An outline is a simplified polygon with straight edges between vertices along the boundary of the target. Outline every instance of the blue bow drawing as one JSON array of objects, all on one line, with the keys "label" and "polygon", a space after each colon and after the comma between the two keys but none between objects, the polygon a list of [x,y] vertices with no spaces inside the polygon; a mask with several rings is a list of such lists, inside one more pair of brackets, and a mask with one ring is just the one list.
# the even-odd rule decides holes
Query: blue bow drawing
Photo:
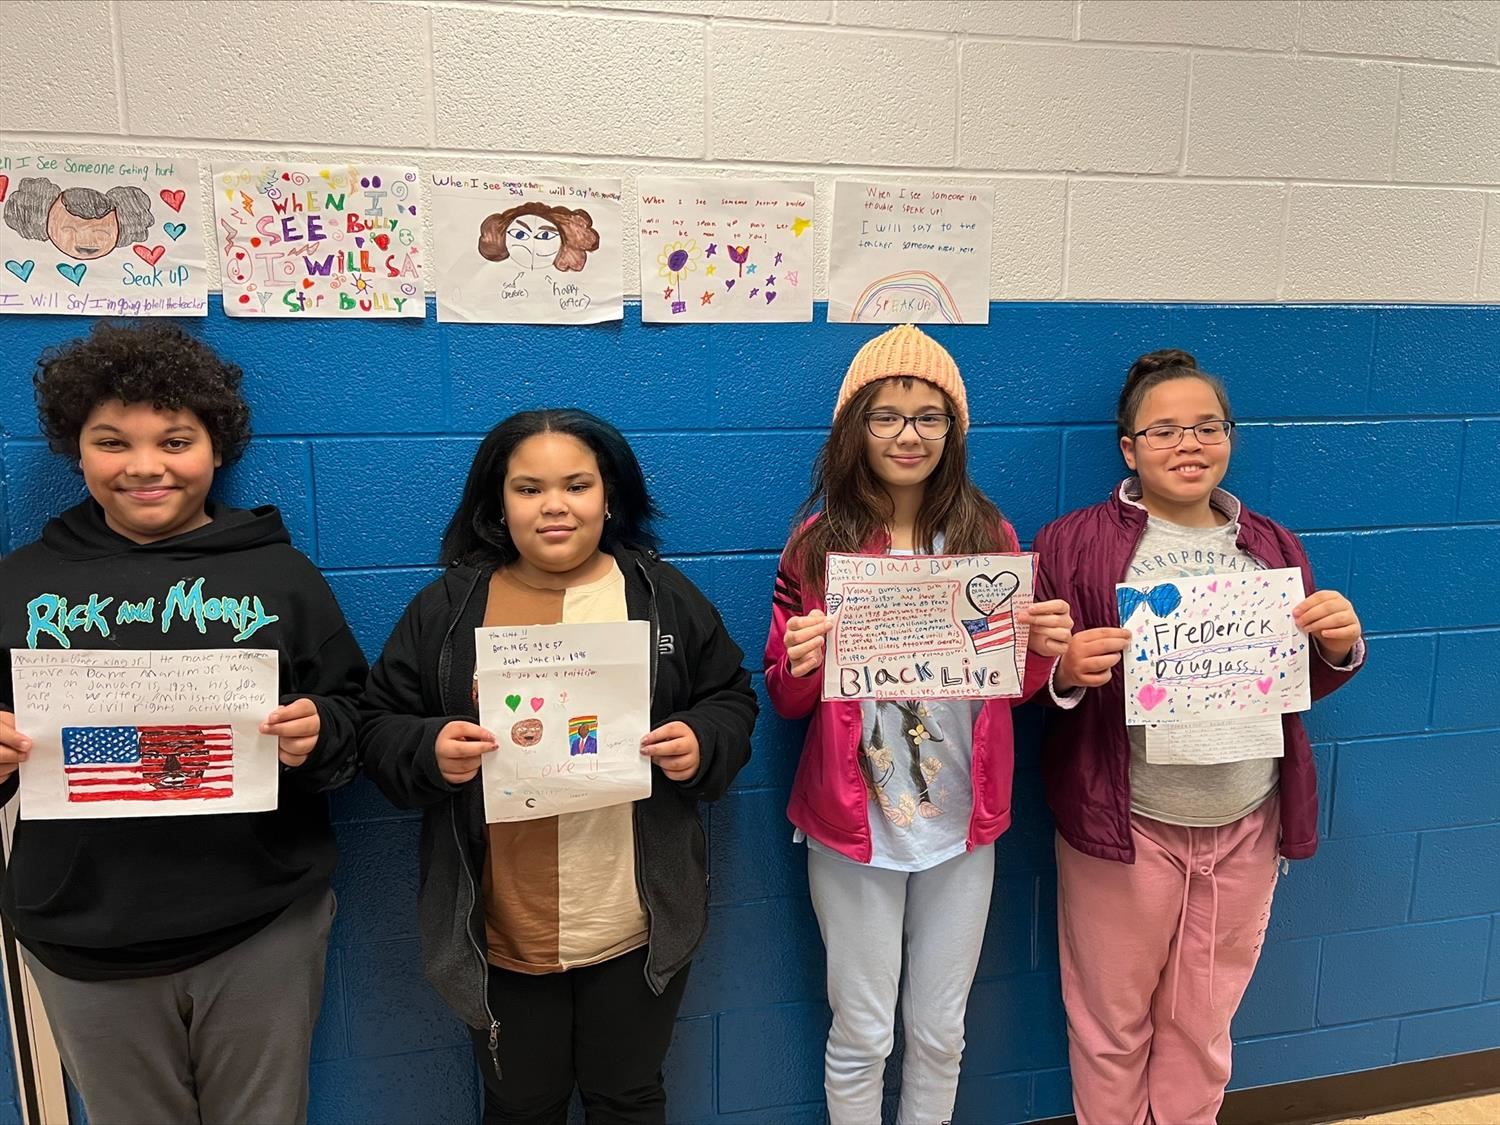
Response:
[{"label": "blue bow drawing", "polygon": [[1145,602],[1158,617],[1163,617],[1171,613],[1181,604],[1181,593],[1174,584],[1165,583],[1156,586],[1144,594],[1132,588],[1122,588],[1117,591],[1117,600],[1121,624],[1125,625],[1138,607]]}]

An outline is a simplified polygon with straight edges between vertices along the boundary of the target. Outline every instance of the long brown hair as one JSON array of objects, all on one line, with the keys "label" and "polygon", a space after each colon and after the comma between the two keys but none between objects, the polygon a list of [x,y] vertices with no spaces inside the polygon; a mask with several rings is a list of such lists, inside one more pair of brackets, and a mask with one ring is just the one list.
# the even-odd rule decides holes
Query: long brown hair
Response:
[{"label": "long brown hair", "polygon": [[[803,588],[822,593],[828,553],[857,553],[875,546],[884,549],[890,544],[887,525],[894,512],[894,503],[868,462],[865,414],[889,378],[866,385],[840,410],[814,464],[810,493],[798,509],[787,554],[802,576]],[[1016,550],[1014,538],[1006,533],[1003,515],[970,478],[967,469],[966,434],[956,423],[950,430],[936,468],[928,478],[913,537],[918,548],[931,554],[937,534],[943,533],[945,554],[968,554]],[[906,390],[918,379],[912,376],[894,376]],[[940,390],[947,413],[955,413],[953,401]]]}]

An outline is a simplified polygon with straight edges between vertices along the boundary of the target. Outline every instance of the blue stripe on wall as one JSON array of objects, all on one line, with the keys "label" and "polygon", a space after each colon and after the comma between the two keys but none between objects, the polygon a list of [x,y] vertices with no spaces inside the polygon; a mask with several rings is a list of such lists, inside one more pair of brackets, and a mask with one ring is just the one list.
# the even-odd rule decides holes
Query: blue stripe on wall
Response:
[{"label": "blue stripe on wall", "polygon": [[[1262,966],[1237,1021],[1237,1086],[1285,1081],[1500,1045],[1500,774],[1500,661],[1500,307],[1246,306],[996,303],[989,328],[934,329],[965,372],[973,417],[973,471],[1027,537],[1063,510],[1100,499],[1121,471],[1110,419],[1121,376],[1134,355],[1161,346],[1183,346],[1226,379],[1243,427],[1228,485],[1304,535],[1322,582],[1350,592],[1371,636],[1372,667],[1313,714],[1328,839],[1319,855],[1283,878]],[[815,324],[669,329],[625,324],[571,329],[397,323],[243,322],[222,317],[215,297],[213,315],[191,326],[244,368],[258,436],[244,462],[222,476],[221,494],[233,503],[277,502],[298,544],[323,567],[372,657],[410,595],[432,575],[436,543],[480,434],[509,411],[541,405],[583,405],[629,432],[665,511],[668,551],[717,603],[757,668],[776,557],[849,358],[877,329]],[[752,761],[732,793],[711,811],[713,927],[693,975],[668,1068],[672,1119],[685,1122],[820,1121],[824,957],[807,901],[804,866],[782,815],[801,732],[765,710]],[[343,858],[337,879],[341,903],[313,1066],[313,1121],[473,1121],[478,1105],[465,1036],[420,979],[414,928],[417,823],[361,782],[333,797]],[[1036,717],[1021,713],[1015,826],[1000,844],[996,897],[968,1021],[968,1049],[957,1120],[974,1123],[1054,1115],[1069,1109],[1053,920],[1051,837],[1036,772]],[[38,436],[28,377],[38,351],[88,329],[83,319],[8,318],[1,328],[4,546],[27,542],[81,487]]]}]

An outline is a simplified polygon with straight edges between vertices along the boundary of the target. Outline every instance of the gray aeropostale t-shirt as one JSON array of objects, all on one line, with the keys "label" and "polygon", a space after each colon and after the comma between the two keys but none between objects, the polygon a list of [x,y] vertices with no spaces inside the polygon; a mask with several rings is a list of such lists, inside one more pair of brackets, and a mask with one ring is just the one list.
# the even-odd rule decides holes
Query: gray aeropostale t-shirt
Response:
[{"label": "gray aeropostale t-shirt", "polygon": [[[1145,760],[1145,727],[1128,726],[1131,753],[1131,808],[1134,813],[1173,825],[1211,827],[1233,823],[1256,809],[1277,790],[1280,759],[1266,758],[1206,765],[1153,765]],[[1221,489],[1214,494],[1214,507],[1230,519],[1225,525],[1209,528],[1185,527],[1151,516],[1126,578],[1132,582],[1259,570],[1262,565],[1237,547],[1239,502]]]}]

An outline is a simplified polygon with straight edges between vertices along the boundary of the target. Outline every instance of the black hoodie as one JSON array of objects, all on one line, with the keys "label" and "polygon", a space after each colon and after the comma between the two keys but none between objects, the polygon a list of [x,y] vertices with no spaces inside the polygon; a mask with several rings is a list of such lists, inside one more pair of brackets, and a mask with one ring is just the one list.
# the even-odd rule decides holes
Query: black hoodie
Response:
[{"label": "black hoodie", "polygon": [[[0,560],[0,703],[12,710],[11,649],[186,649],[246,647],[279,651],[281,702],[312,697],[322,721],[318,742],[303,766],[282,770],[277,810],[260,813],[74,820],[27,820],[22,807],[0,902],[21,943],[53,970],[83,980],[169,973],[199,963],[248,937],[300,896],[327,885],[337,857],[323,792],[348,782],[356,770],[357,699],[367,666],[323,576],[294,546],[275,507],[238,509],[208,504],[209,524],[149,545],[135,543],[109,529],[97,504],[88,499],[47,523],[41,538]],[[0,804],[15,796],[19,780],[15,774],[0,785]]]}]

